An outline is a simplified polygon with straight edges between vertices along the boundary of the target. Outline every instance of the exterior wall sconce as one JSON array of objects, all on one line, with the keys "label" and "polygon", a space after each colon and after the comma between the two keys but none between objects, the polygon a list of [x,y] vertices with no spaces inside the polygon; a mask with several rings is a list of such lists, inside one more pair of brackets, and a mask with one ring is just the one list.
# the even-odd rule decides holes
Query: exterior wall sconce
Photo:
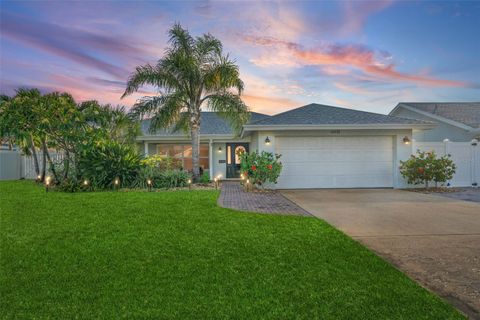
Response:
[{"label": "exterior wall sconce", "polygon": [[407,137],[409,136],[405,136],[403,139],[403,143],[406,145],[409,145],[411,142],[409,138]]},{"label": "exterior wall sconce", "polygon": [[476,139],[472,139],[471,142],[472,147],[473,146],[477,146],[478,144],[478,140]]},{"label": "exterior wall sconce", "polygon": [[220,147],[218,147],[218,152],[222,152],[222,148]]},{"label": "exterior wall sconce", "polygon": [[267,136],[265,140],[265,144],[268,145],[270,145],[270,141],[271,142],[268,136]]}]

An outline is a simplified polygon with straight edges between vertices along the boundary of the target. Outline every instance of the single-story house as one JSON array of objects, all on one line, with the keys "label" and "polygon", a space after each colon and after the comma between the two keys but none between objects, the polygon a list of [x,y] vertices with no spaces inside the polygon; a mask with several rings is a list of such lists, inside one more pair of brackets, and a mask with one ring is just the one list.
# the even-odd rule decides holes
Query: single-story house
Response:
[{"label": "single-story house", "polygon": [[430,130],[413,130],[413,140],[420,142],[441,142],[446,139],[455,142],[470,142],[474,139],[480,140],[480,102],[446,103],[428,103],[400,102],[390,113],[390,115],[405,118],[416,119],[434,122],[438,125]]},{"label": "single-story house", "polygon": [[[253,113],[250,122],[243,126],[240,136],[235,136],[227,122],[212,112],[202,112],[201,116],[202,122],[200,136],[200,166],[210,173],[210,178],[233,179],[239,177],[239,160],[235,153],[239,150],[252,151],[267,151],[281,154],[283,169],[276,188],[358,188],[385,187],[400,188],[406,185],[398,170],[399,162],[408,158],[412,152],[411,143],[413,132],[435,128],[436,124],[429,121],[405,118],[317,104],[311,104],[272,116],[257,113]],[[185,169],[189,169],[192,165],[190,139],[185,133],[166,130],[149,133],[149,120],[142,122],[143,135],[136,138],[146,155],[159,154],[173,156],[181,160]]]}]

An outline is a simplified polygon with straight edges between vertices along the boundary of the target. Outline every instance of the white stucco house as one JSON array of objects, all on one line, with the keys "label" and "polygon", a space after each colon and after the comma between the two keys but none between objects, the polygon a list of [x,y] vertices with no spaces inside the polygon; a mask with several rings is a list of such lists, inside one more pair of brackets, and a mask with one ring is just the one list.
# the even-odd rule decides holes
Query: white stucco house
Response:
[{"label": "white stucco house", "polygon": [[400,117],[434,122],[438,125],[430,130],[413,130],[413,140],[420,142],[441,142],[446,139],[453,142],[470,142],[474,139],[480,139],[480,102],[446,103],[424,102],[420,103],[410,102],[400,102],[390,113],[390,115]]},{"label": "white stucco house", "polygon": [[390,115],[405,118],[427,121],[435,123],[435,127],[429,130],[420,130],[414,129],[412,132],[412,146],[414,153],[416,150],[429,151],[434,151],[439,155],[449,155],[457,166],[456,172],[452,180],[448,182],[449,185],[462,187],[469,186],[479,186],[480,182],[480,102],[452,102],[448,103],[426,102],[400,102],[390,113]]},{"label": "white stucco house", "polygon": [[[412,152],[411,140],[414,133],[435,128],[435,123],[419,119],[413,119],[316,104],[310,104],[272,116],[257,113],[253,113],[250,122],[244,126],[239,136],[234,135],[228,123],[214,113],[202,112],[200,159],[201,168],[210,173],[211,178],[232,179],[239,177],[239,160],[236,153],[239,149],[265,151],[281,154],[283,169],[276,188],[358,188],[381,187],[402,188],[406,185],[398,170],[399,161],[408,158]],[[180,158],[185,169],[190,169],[192,165],[190,139],[185,133],[166,130],[149,133],[149,121],[145,120],[142,124],[143,134],[137,139],[145,154],[162,154]]]}]

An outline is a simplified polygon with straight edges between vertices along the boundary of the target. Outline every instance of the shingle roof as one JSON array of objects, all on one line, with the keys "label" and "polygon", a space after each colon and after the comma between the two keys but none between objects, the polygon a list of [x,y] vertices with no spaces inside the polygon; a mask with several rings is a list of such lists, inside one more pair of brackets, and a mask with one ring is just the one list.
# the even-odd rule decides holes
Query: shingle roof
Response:
[{"label": "shingle roof", "polygon": [[[208,135],[212,134],[225,135],[234,134],[228,122],[224,119],[220,117],[214,112],[201,112],[201,120],[200,135]],[[150,118],[142,121],[141,125],[141,129],[144,135],[176,135],[181,136],[185,134],[180,131],[176,132],[172,132],[172,129],[159,129],[153,134],[149,132],[150,122]],[[251,112],[251,118],[250,123],[256,121],[266,118],[271,117],[262,113]]]},{"label": "shingle roof", "polygon": [[428,122],[419,120],[409,119],[386,115],[350,109],[330,106],[317,104],[311,104],[301,107],[250,123],[253,125],[336,125],[352,125],[385,124],[431,124]]},{"label": "shingle roof", "polygon": [[431,102],[427,103],[425,102],[421,103],[415,102],[402,102],[398,105],[405,105],[418,110],[426,112],[448,119],[455,121],[474,128],[480,128],[480,102],[460,102],[438,103]]}]

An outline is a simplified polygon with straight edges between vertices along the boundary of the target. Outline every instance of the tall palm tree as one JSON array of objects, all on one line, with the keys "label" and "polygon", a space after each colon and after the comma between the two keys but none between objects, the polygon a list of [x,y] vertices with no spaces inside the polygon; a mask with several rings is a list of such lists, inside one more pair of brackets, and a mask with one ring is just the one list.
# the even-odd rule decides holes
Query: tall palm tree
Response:
[{"label": "tall palm tree", "polygon": [[169,32],[169,46],[166,50],[164,55],[155,66],[149,64],[137,67],[135,71],[128,80],[126,89],[122,98],[136,91],[143,85],[150,85],[158,88],[159,96],[141,98],[134,106],[133,112],[142,117],[147,115],[151,117],[150,131],[153,132],[160,128],[168,128],[173,126],[174,130],[182,129],[190,133],[192,144],[193,175],[196,180],[199,175],[199,135],[201,123],[201,111],[204,106],[230,122],[231,126],[238,132],[244,123],[248,121],[250,115],[247,107],[240,98],[244,85],[239,76],[239,69],[235,62],[222,52],[222,45],[220,41],[209,34],[194,38],[178,24],[175,24]]}]

